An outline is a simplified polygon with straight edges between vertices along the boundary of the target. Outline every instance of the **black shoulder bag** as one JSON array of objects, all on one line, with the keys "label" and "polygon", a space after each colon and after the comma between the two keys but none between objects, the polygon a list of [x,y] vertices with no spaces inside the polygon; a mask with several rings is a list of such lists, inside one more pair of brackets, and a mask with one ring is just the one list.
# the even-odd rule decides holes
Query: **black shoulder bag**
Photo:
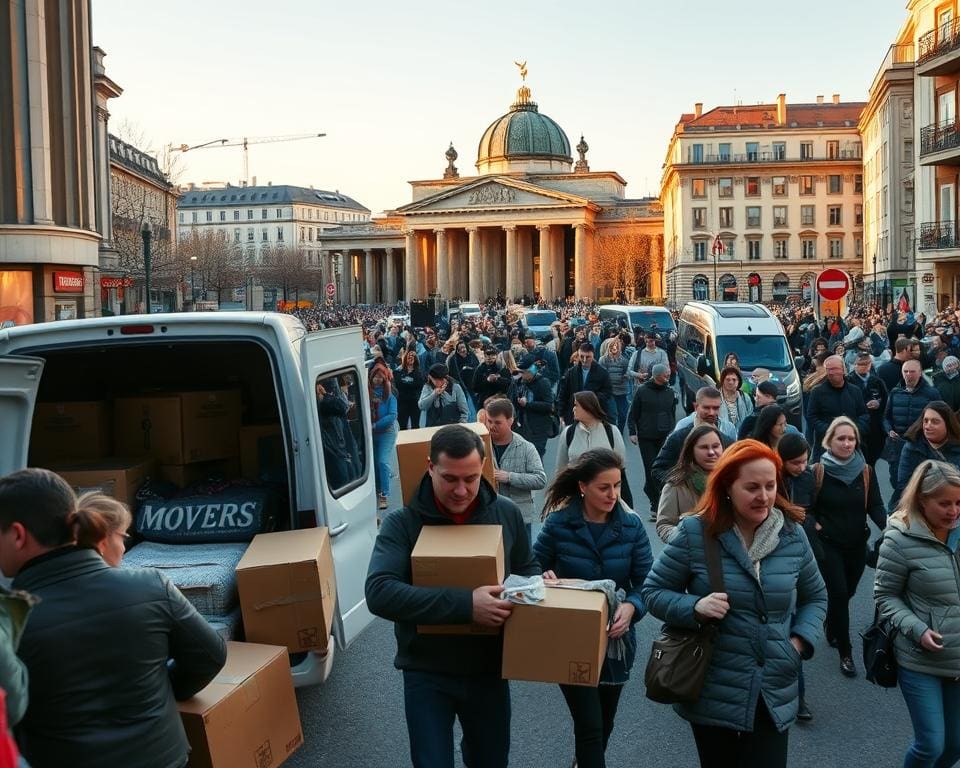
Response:
[{"label": "black shoulder bag", "polygon": [[[711,662],[714,641],[718,631],[718,622],[710,621],[695,629],[682,628],[664,625],[658,638],[654,641],[645,672],[646,697],[660,703],[693,703],[698,700]],[[719,542],[705,531],[703,532],[706,567],[712,592],[721,593],[725,591],[720,556]]]}]

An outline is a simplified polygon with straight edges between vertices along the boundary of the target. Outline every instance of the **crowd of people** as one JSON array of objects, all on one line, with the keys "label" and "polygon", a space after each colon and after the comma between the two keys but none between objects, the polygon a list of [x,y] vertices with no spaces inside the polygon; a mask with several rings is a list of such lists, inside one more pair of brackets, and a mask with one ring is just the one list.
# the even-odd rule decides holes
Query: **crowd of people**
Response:
[{"label": "crowd of people", "polygon": [[[499,678],[499,638],[477,634],[468,638],[417,634],[416,624],[470,623],[499,628],[512,611],[498,584],[470,590],[423,590],[410,584],[409,555],[422,525],[494,523],[504,526],[507,573],[555,578],[610,579],[622,593],[607,633],[621,651],[606,660],[597,689],[560,685],[573,722],[576,767],[603,766],[620,696],[638,653],[633,627],[646,613],[683,630],[715,624],[714,655],[696,700],[675,706],[691,726],[701,766],[786,766],[789,728],[811,718],[802,664],[822,642],[834,649],[838,674],[852,678],[868,672],[856,655],[849,605],[870,566],[879,618],[895,638],[900,688],[915,729],[903,765],[946,767],[960,762],[960,424],[960,360],[960,313],[948,309],[929,319],[900,308],[857,307],[840,319],[795,307],[775,307],[803,377],[804,423],[791,425],[767,370],[742,371],[735,356],[723,361],[717,385],[698,389],[692,414],[677,420],[675,334],[672,329],[626,328],[599,322],[595,306],[553,305],[559,317],[545,336],[531,335],[510,307],[483,306],[482,315],[419,329],[375,321],[364,328],[372,369],[393,375],[399,428],[447,425],[434,435],[428,471],[413,502],[384,517],[367,579],[370,610],[397,623],[397,667],[403,671],[411,754],[414,766],[453,766],[451,723],[459,716],[467,765],[505,766],[509,750],[509,689]],[[474,420],[485,422],[491,432],[498,488],[482,479],[483,442],[456,424]],[[638,509],[641,489],[663,548],[655,559]],[[625,471],[628,446],[637,446],[644,477]],[[892,494],[882,495],[877,462],[886,462]],[[556,439],[556,464],[543,467],[548,440]],[[721,588],[706,562],[717,546]],[[533,493],[543,487],[545,504],[535,506]]]}]

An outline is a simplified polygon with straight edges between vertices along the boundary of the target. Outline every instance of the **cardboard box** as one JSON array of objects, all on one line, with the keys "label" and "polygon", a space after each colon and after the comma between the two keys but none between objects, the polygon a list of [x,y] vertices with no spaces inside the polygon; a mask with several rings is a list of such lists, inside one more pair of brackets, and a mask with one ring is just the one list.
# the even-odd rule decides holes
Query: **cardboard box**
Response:
[{"label": "cardboard box", "polygon": [[158,469],[158,476],[163,481],[171,483],[182,489],[205,481],[213,477],[231,480],[240,476],[240,464],[236,458],[190,464],[176,465],[160,465]]},{"label": "cardboard box", "polygon": [[117,398],[114,408],[114,427],[116,452],[131,455],[146,454],[152,456],[162,465],[180,465],[236,457],[239,453],[238,435],[241,422],[241,396],[239,390],[218,390],[214,391],[182,392],[148,396]]},{"label": "cardboard box", "polygon": [[[409,503],[427,470],[427,462],[429,457],[430,439],[442,426],[408,430],[400,430],[397,436],[396,447],[399,469],[402,496],[404,503]],[[477,423],[466,423],[459,425],[470,429],[483,438],[485,449],[485,457],[483,465],[483,475],[496,489],[497,485],[494,476],[492,441],[488,431],[484,425]]]},{"label": "cardboard box", "polygon": [[[478,587],[503,583],[505,570],[502,527],[498,525],[424,525],[411,555],[412,585],[417,586],[474,589]],[[418,632],[422,634],[498,634],[500,629],[472,624],[456,625],[419,625]]]},{"label": "cardboard box", "polygon": [[188,768],[235,768],[239,766],[270,768],[281,765],[304,741],[286,648],[228,641],[226,664],[214,680],[192,698],[177,704],[191,749]]},{"label": "cardboard box", "polygon": [[502,665],[502,677],[508,679],[590,686],[597,686],[607,647],[608,606],[605,595],[600,592],[547,587],[545,601],[535,605],[515,605],[504,627],[504,641]]},{"label": "cardboard box", "polygon": [[88,491],[98,491],[125,503],[135,515],[137,507],[136,494],[139,489],[154,472],[155,465],[152,459],[143,457],[135,459],[124,459],[118,458],[106,459],[96,462],[58,465],[50,468],[60,475],[78,494]]},{"label": "cardboard box", "polygon": [[242,477],[257,481],[286,482],[287,476],[286,461],[282,433],[279,423],[242,426],[239,433],[240,464]]},{"label": "cardboard box", "polygon": [[[30,453],[30,464],[36,466],[45,466],[54,461],[84,461],[97,460],[111,455],[113,439],[111,420],[112,413],[108,403],[101,401],[79,401],[75,402],[40,402],[35,405],[31,430]],[[127,455],[140,455],[141,452],[133,452]]]},{"label": "cardboard box", "polygon": [[313,650],[326,650],[330,637],[336,602],[336,585],[330,539],[327,529],[323,527],[261,534],[255,537],[236,568],[237,581],[246,640],[286,646],[291,653]]}]

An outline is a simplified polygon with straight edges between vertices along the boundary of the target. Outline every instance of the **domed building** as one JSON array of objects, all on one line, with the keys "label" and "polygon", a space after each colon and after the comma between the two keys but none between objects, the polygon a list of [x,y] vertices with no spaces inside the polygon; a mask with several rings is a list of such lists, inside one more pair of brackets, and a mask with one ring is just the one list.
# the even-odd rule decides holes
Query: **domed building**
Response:
[{"label": "domed building", "polygon": [[574,162],[569,139],[559,123],[540,111],[526,82],[526,67],[520,68],[524,79],[509,110],[488,125],[478,143],[475,176],[461,177],[457,168],[458,153],[451,142],[445,154],[447,164],[441,178],[410,182],[413,200],[368,223],[325,230],[322,243],[324,281],[337,285],[337,295],[368,303],[427,298],[432,295],[476,301],[499,295],[512,301],[539,295],[548,299],[573,296],[601,300],[621,295],[663,301],[663,213],[657,198],[626,198],[626,181],[615,171],[590,171],[586,156],[589,148],[582,135],[575,148],[579,159]]}]

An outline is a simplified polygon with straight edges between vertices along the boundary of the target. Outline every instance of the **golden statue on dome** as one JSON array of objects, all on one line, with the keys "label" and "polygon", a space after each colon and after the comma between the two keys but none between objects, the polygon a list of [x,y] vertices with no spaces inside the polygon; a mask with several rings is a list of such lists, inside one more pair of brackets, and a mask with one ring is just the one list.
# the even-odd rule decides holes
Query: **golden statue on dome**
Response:
[{"label": "golden statue on dome", "polygon": [[527,62],[525,59],[522,63],[520,62],[514,61],[515,64],[519,69],[522,80],[525,82],[528,72],[527,66]]}]

